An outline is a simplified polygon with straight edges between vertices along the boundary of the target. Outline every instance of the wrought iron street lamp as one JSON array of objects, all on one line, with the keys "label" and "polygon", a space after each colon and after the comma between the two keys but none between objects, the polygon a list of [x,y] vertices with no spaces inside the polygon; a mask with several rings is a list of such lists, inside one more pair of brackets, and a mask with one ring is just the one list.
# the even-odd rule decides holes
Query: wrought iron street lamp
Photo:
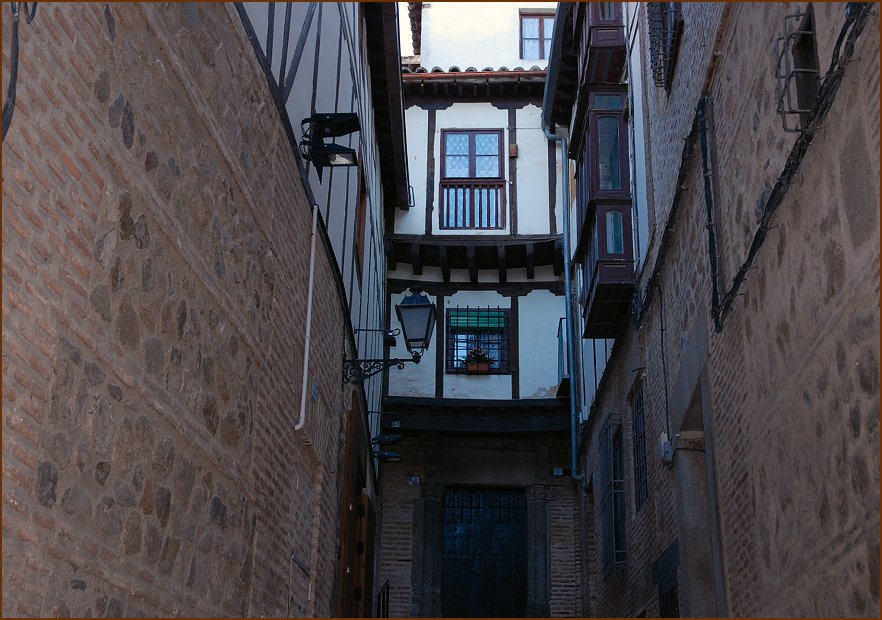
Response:
[{"label": "wrought iron street lamp", "polygon": [[404,298],[400,304],[396,305],[396,311],[406,346],[411,355],[411,359],[404,358],[384,359],[363,359],[343,360],[343,383],[356,383],[394,366],[403,369],[406,362],[419,363],[422,355],[428,346],[435,328],[436,318],[435,306],[419,287],[411,287],[409,295]]}]

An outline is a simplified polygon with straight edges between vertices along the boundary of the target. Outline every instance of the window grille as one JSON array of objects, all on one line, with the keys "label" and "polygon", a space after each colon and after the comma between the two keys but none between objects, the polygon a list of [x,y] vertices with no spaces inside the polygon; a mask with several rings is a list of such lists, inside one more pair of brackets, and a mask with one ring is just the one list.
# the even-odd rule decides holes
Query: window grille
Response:
[{"label": "window grille", "polygon": [[621,424],[608,421],[601,430],[600,438],[600,485],[602,492],[601,505],[602,523],[603,563],[604,573],[608,574],[614,567],[624,564],[626,560],[625,537],[624,493],[624,461]]},{"label": "window grille", "polygon": [[797,13],[785,15],[782,36],[777,39],[775,48],[776,60],[776,82],[777,112],[782,118],[784,130],[791,133],[800,132],[807,126],[811,116],[811,111],[817,97],[819,85],[819,67],[813,19],[813,9],[810,4],[806,13],[801,13],[797,7]]},{"label": "window grille", "polygon": [[643,385],[637,385],[631,400],[634,430],[633,446],[635,493],[635,513],[640,511],[647,498],[648,492],[646,458],[645,425],[643,401]]},{"label": "window grille", "polygon": [[458,307],[446,311],[447,332],[446,345],[446,372],[453,374],[465,374],[470,372],[465,361],[470,352],[480,348],[493,359],[486,370],[481,372],[487,374],[511,374],[510,355],[510,318],[509,309]]},{"label": "window grille", "polygon": [[654,83],[657,87],[670,89],[683,22],[680,2],[648,2],[647,7],[647,16],[649,35],[650,65]]}]

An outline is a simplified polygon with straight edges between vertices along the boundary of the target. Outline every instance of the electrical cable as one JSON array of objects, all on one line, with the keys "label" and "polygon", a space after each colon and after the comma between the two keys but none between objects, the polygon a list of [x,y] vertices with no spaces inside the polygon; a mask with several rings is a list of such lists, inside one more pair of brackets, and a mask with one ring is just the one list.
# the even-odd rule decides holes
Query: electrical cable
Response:
[{"label": "electrical cable", "polygon": [[35,17],[37,9],[37,3],[33,1],[30,11],[27,3],[13,2],[10,3],[12,14],[12,38],[10,58],[10,77],[6,100],[2,109],[2,136],[0,140],[4,140],[10,127],[15,105],[18,70],[19,44],[19,32],[20,12],[23,8],[26,23],[30,24]]}]

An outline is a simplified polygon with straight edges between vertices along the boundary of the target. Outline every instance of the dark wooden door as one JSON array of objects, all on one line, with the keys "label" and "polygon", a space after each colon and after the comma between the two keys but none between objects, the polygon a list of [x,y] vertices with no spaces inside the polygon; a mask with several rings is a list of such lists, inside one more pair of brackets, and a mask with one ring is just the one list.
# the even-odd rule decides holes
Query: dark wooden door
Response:
[{"label": "dark wooden door", "polygon": [[527,555],[526,502],[523,490],[478,488],[450,488],[445,492],[444,505],[443,558],[441,591],[442,611],[445,617],[524,617],[526,603],[526,561]]}]

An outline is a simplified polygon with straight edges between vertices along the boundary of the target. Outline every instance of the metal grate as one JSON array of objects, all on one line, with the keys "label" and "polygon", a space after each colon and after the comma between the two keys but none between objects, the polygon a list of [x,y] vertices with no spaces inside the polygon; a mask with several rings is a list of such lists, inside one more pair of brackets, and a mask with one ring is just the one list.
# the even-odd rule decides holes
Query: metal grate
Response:
[{"label": "metal grate", "polygon": [[[447,328],[446,351],[446,372],[456,374],[510,374],[510,318],[509,309],[458,307],[447,311],[446,316]],[[481,349],[493,359],[485,367],[469,367],[466,362],[467,355],[477,349]]]},{"label": "metal grate", "polygon": [[633,444],[635,491],[635,512],[639,512],[646,500],[648,494],[646,458],[645,424],[643,400],[643,386],[639,385],[635,390],[631,402],[633,415],[634,435]]},{"label": "metal grate", "polygon": [[654,83],[657,87],[669,89],[671,85],[680,36],[682,32],[683,21],[679,2],[649,2],[647,6],[647,16],[649,36],[650,65]]},{"label": "metal grate", "polygon": [[601,430],[600,438],[600,486],[602,494],[601,501],[603,560],[604,573],[608,574],[616,566],[623,565],[626,559],[624,499],[624,460],[622,440],[622,429],[620,424],[608,421]]},{"label": "metal grate", "polygon": [[776,67],[776,88],[777,112],[782,118],[783,127],[786,132],[801,133],[810,120],[812,108],[817,97],[819,81],[819,68],[817,56],[813,18],[813,11],[810,6],[807,12],[801,13],[798,8],[796,13],[785,15],[782,36],[777,39],[775,45]]}]

